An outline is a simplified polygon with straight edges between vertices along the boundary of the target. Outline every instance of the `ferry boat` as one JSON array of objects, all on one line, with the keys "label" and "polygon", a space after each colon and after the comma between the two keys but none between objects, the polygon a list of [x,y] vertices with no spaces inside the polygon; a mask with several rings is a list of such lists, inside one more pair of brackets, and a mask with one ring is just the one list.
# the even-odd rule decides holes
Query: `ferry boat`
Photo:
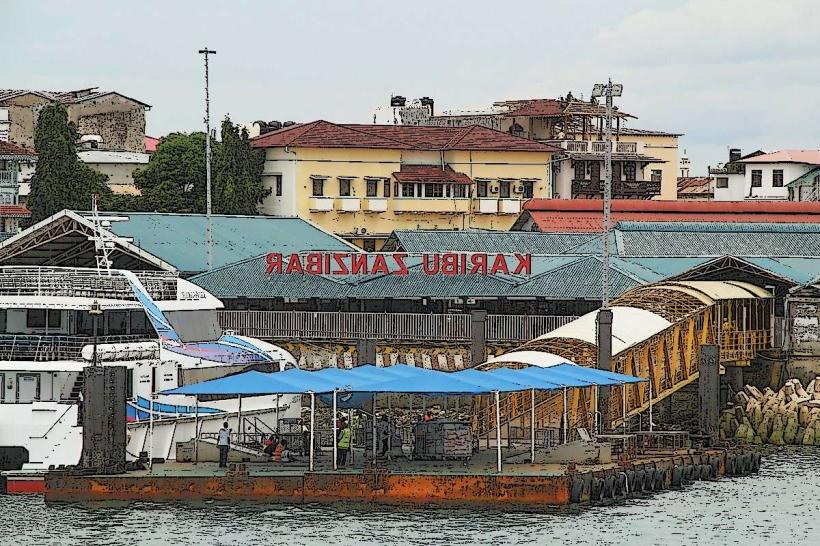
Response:
[{"label": "ferry boat", "polygon": [[216,311],[223,306],[212,294],[172,273],[75,268],[13,266],[0,268],[0,469],[12,485],[15,476],[34,476],[48,469],[78,464],[82,447],[81,411],[84,369],[91,365],[119,365],[127,368],[128,459],[149,451],[154,458],[175,459],[175,444],[193,439],[195,423],[200,437],[216,432],[227,419],[235,431],[259,435],[274,431],[280,417],[299,417],[299,403],[293,396],[244,398],[240,404],[233,400],[195,404],[193,398],[155,394],[168,389],[237,372],[254,366],[278,370],[297,365],[292,355],[278,346],[220,329]]}]

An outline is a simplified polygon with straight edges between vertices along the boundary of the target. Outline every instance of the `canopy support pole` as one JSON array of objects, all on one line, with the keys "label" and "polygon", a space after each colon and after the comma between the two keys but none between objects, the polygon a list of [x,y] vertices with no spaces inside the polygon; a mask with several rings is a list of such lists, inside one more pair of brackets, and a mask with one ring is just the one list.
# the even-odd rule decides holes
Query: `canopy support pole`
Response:
[{"label": "canopy support pole", "polygon": [[281,409],[280,400],[280,394],[276,394],[276,426],[275,424],[277,440],[280,433],[280,413]]},{"label": "canopy support pole", "polygon": [[599,412],[599,386],[595,385],[593,388],[593,432],[596,437],[599,433],[599,423],[600,419]]},{"label": "canopy support pole", "polygon": [[387,417],[388,419],[387,424],[386,431],[388,438],[388,449],[386,455],[388,460],[392,459],[391,458],[392,450],[392,439],[391,420],[392,414],[390,393],[387,393]]},{"label": "canopy support pole", "polygon": [[653,393],[652,384],[652,380],[650,377],[649,386],[649,431],[653,433],[653,405],[652,401]]},{"label": "canopy support pole", "polygon": [[237,439],[237,443],[242,444],[243,429],[242,418],[242,395],[238,395],[238,410],[237,417],[238,421],[237,426],[238,432]]},{"label": "canopy support pole", "polygon": [[497,470],[500,474],[502,470],[502,460],[501,437],[501,433],[500,426],[501,422],[500,413],[500,397],[498,391],[494,391],[495,402],[496,410],[496,432],[497,454]]},{"label": "canopy support pole", "polygon": [[375,465],[376,459],[377,440],[376,435],[376,398],[377,394],[373,392],[372,399],[372,415],[371,424],[372,432],[372,461]]},{"label": "canopy support pole", "polygon": [[354,465],[354,456],[355,450],[352,448],[354,447],[353,442],[353,429],[352,412],[352,408],[349,408],[347,413],[348,423],[348,427],[350,428],[351,438],[351,443],[349,451],[350,465]]},{"label": "canopy support pole", "polygon": [[337,439],[338,430],[337,405],[337,389],[334,389],[333,394],[333,409],[332,413],[333,429],[333,468],[335,472],[338,468],[337,461],[338,452]]},{"label": "canopy support pole", "polygon": [[626,453],[627,451],[627,439],[626,435],[627,431],[627,427],[626,412],[627,414],[626,405],[626,384],[622,382],[622,409],[623,433],[623,452]]},{"label": "canopy support pole", "polygon": [[310,391],[310,396],[311,398],[310,402],[311,406],[310,417],[310,437],[309,460],[309,469],[312,473],[314,470],[314,451],[315,415],[315,393]]},{"label": "canopy support pole", "polygon": [[535,403],[536,399],[534,387],[531,391],[531,410],[530,421],[531,419],[530,427],[531,459],[531,463],[535,463]]},{"label": "canopy support pole", "polygon": [[568,443],[568,427],[567,388],[564,386],[562,395],[563,427],[563,443]]},{"label": "canopy support pole", "polygon": [[198,395],[195,395],[195,402],[194,437],[194,464],[198,464],[198,451],[199,429],[199,422],[198,418],[199,408],[199,400]]}]

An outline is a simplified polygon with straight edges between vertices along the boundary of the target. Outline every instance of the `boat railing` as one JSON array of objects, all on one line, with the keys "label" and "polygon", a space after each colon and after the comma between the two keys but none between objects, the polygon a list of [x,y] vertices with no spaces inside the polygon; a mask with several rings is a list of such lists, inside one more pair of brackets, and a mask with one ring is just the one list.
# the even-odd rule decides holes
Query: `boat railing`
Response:
[{"label": "boat railing", "polygon": [[[66,268],[0,267],[0,296],[45,296],[84,297],[129,300],[137,300],[126,276],[119,274],[101,275],[94,270],[82,270]],[[175,274],[167,272],[140,272],[136,274],[152,298],[159,300],[172,300],[177,298],[177,278]]]},{"label": "boat railing", "polygon": [[[93,337],[87,336],[8,334],[0,334],[0,360],[13,361],[33,361],[38,362],[66,360],[71,361],[83,361],[82,348],[93,344]],[[97,345],[133,343],[153,340],[146,335],[106,335],[97,337]]]}]

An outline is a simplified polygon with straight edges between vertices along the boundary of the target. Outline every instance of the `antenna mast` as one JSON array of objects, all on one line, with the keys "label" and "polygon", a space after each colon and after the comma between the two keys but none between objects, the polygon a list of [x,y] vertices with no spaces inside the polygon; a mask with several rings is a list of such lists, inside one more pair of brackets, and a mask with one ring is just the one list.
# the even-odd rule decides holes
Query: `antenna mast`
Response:
[{"label": "antenna mast", "polygon": [[206,130],[206,212],[207,224],[206,259],[208,272],[212,269],[213,257],[213,239],[212,216],[211,171],[211,145],[209,105],[209,55],[216,54],[216,50],[210,50],[206,47],[197,51],[204,56],[205,78],[205,118],[204,118]]}]

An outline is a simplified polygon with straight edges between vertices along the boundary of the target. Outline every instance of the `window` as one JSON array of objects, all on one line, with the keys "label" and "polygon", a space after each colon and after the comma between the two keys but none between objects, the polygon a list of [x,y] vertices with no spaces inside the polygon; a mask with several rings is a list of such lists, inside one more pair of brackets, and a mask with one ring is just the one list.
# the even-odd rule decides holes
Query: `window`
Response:
[{"label": "window", "polygon": [[347,197],[351,196],[351,179],[339,179],[339,195],[342,197]]},{"label": "window", "polygon": [[384,198],[390,197],[391,193],[391,185],[390,180],[385,180],[384,183],[384,193],[383,197],[386,197]]},{"label": "window", "polygon": [[762,170],[751,170],[751,187],[756,188],[762,187]]},{"label": "window", "polygon": [[601,167],[600,163],[596,161],[597,162],[591,162],[589,166],[590,175],[590,179],[594,181],[600,181],[600,175]]},{"label": "window", "polygon": [[510,198],[510,181],[506,180],[499,180],[499,196],[502,198]]},{"label": "window", "polygon": [[422,186],[424,186],[424,197],[433,198],[439,198],[444,197],[444,184],[427,183]]},{"label": "window", "polygon": [[634,162],[628,162],[624,164],[624,172],[626,181],[636,181],[636,166]]},{"label": "window", "polygon": [[779,169],[773,171],[772,182],[772,186],[777,188],[783,187],[783,170]]},{"label": "window", "polygon": [[[366,182],[366,197],[377,197],[378,191],[378,181],[374,179],[367,179]],[[389,184],[387,187],[389,188]]]},{"label": "window", "polygon": [[312,178],[312,196],[319,197],[324,196],[324,179],[318,178]]},{"label": "window", "polygon": [[50,311],[45,309],[31,309],[27,311],[27,328],[46,328],[46,323],[48,323],[48,328],[60,328],[61,324],[61,312],[57,310]]},{"label": "window", "polygon": [[274,186],[275,196],[282,196],[282,175],[274,175]]},{"label": "window", "polygon": [[401,183],[401,197],[415,197],[415,183]]},{"label": "window", "polygon": [[362,248],[367,252],[375,252],[376,248],[376,243],[375,239],[363,239],[362,242]]},{"label": "window", "polygon": [[528,199],[534,197],[534,181],[522,181],[523,193],[523,197]]},{"label": "window", "polygon": [[612,165],[612,180],[615,181],[621,181],[621,163],[619,162],[613,162]]},{"label": "window", "polygon": [[721,189],[725,189],[729,187],[729,181],[728,177],[717,177],[716,180],[716,188]]},{"label": "window", "polygon": [[586,178],[585,165],[585,161],[576,161],[574,166],[575,172],[575,180],[583,180]]},{"label": "window", "polygon": [[467,186],[462,184],[457,184],[452,186],[452,198],[463,198],[467,197]]},{"label": "window", "polygon": [[485,180],[476,180],[476,193],[477,197],[482,198],[487,197],[488,186],[488,182]]},{"label": "window", "polygon": [[654,169],[652,170],[651,171],[651,181],[654,182],[662,182],[662,171],[658,169]]},{"label": "window", "polygon": [[31,309],[27,311],[27,319],[26,326],[29,328],[45,328],[46,322],[46,309]]}]

